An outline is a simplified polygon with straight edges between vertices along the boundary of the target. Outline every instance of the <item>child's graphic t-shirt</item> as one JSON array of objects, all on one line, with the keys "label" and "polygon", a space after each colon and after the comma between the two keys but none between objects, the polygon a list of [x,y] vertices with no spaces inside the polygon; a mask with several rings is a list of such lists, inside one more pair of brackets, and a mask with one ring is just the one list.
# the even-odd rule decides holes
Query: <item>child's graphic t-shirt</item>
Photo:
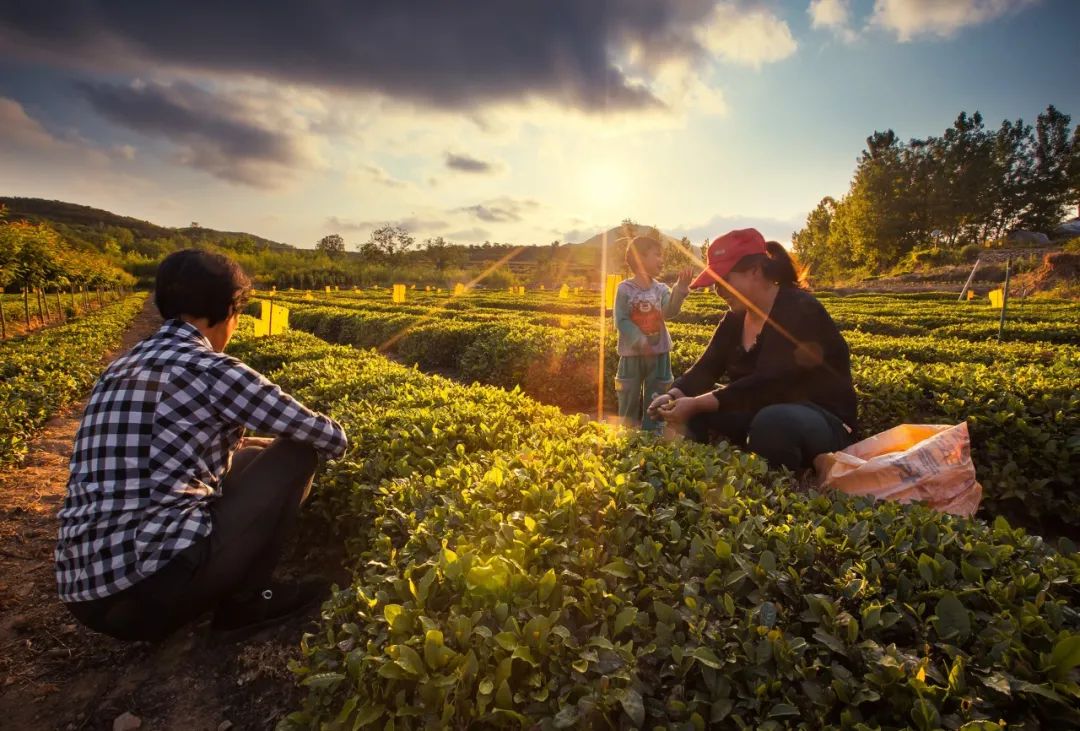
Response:
[{"label": "child's graphic t-shirt", "polygon": [[654,355],[671,351],[672,343],[664,319],[664,310],[668,305],[671,295],[670,289],[663,282],[654,282],[650,288],[641,288],[632,280],[626,280],[620,283],[616,294],[615,317],[619,333],[618,352],[619,356],[631,356]]}]

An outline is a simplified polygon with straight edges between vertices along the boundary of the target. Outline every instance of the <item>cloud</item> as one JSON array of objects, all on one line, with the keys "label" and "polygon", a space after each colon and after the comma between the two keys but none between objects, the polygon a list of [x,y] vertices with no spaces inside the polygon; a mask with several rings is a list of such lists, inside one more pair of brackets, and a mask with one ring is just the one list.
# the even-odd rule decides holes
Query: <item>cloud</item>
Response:
[{"label": "cloud", "polygon": [[811,24],[813,28],[829,30],[845,42],[853,42],[857,37],[857,33],[851,28],[850,7],[850,0],[812,0],[807,11],[811,18]]},{"label": "cloud", "polygon": [[488,230],[477,227],[456,231],[446,234],[446,239],[455,243],[462,243],[466,244],[473,243],[482,243],[483,241],[491,239],[491,234]]},{"label": "cloud", "polygon": [[521,221],[526,214],[534,212],[539,208],[539,202],[529,199],[515,199],[507,197],[502,197],[474,205],[459,208],[455,211],[466,213],[482,221],[493,223],[508,223]]},{"label": "cloud", "polygon": [[937,0],[875,0],[871,23],[894,32],[898,40],[905,42],[923,34],[945,38],[953,35],[962,28],[987,22],[1007,14],[1019,12],[1035,4],[1040,0],[951,0],[944,2]]},{"label": "cloud", "polygon": [[95,148],[88,142],[75,134],[60,136],[50,131],[38,120],[30,116],[20,102],[6,97],[0,97],[0,148],[0,152],[14,157],[34,157],[40,161],[88,163],[99,166],[108,163],[111,157],[130,159],[127,150],[120,146],[109,153]]},{"label": "cloud", "polygon": [[712,239],[730,230],[746,228],[757,228],[766,239],[778,241],[785,244],[790,243],[791,233],[801,228],[805,223],[805,216],[801,215],[783,219],[779,218],[717,215],[704,223],[688,226],[680,225],[669,229],[661,228],[663,232],[674,237],[687,237],[695,247],[707,239]]},{"label": "cloud", "polygon": [[296,0],[241,0],[219,3],[52,0],[47,11],[30,2],[19,2],[0,16],[0,41],[11,58],[95,71],[143,73],[148,66],[172,75],[196,74],[217,79],[258,79],[323,91],[342,96],[372,93],[426,107],[458,112],[506,104],[522,106],[541,101],[591,114],[666,110],[670,102],[656,89],[657,75],[671,62],[702,69],[713,58],[754,66],[787,57],[796,49],[788,25],[758,3],[745,0],[608,0],[603,3],[562,0],[507,3],[503,0],[476,0],[465,6],[440,0],[418,0],[406,3],[329,0],[314,5]]},{"label": "cloud", "polygon": [[562,232],[562,241],[569,243],[581,243],[596,235],[603,228],[598,227],[589,229],[581,228],[576,228]]},{"label": "cloud", "polygon": [[459,154],[447,152],[445,160],[446,167],[452,170],[469,173],[484,174],[490,174],[498,171],[501,167],[497,164],[487,162],[470,156],[466,154]]},{"label": "cloud", "polygon": [[759,68],[764,64],[783,60],[796,52],[797,44],[786,22],[764,8],[756,7],[743,8],[739,3],[725,2],[715,6],[704,26],[697,34],[699,42],[718,58],[731,63]]},{"label": "cloud", "polygon": [[81,136],[76,130],[43,123],[18,100],[0,96],[0,190],[8,190],[25,196],[77,201],[83,204],[115,209],[122,200],[146,207],[146,199],[159,194],[157,181],[134,175],[130,162],[136,152],[128,145],[97,145]]},{"label": "cloud", "polygon": [[228,181],[263,188],[275,188],[297,169],[313,164],[313,155],[299,131],[271,126],[254,121],[259,118],[241,98],[217,95],[188,82],[162,83],[147,83],[137,80],[127,85],[86,82],[79,83],[78,88],[98,113],[115,123],[141,133],[166,139],[177,146],[176,158],[182,163]]},{"label": "cloud", "polygon": [[353,221],[335,216],[329,216],[325,224],[328,229],[358,233],[368,233],[383,226],[392,225],[403,227],[410,233],[414,235],[425,232],[437,232],[445,230],[449,225],[446,221],[438,219],[409,216],[398,219],[388,219],[357,221]]},{"label": "cloud", "polygon": [[0,140],[6,145],[44,151],[55,149],[63,143],[49,133],[38,121],[30,117],[20,103],[12,99],[6,98],[0,98],[0,125],[3,129],[4,133]]},{"label": "cloud", "polygon": [[408,182],[393,177],[384,169],[378,165],[370,164],[365,164],[360,167],[360,174],[366,179],[389,188],[408,188],[412,185]]}]

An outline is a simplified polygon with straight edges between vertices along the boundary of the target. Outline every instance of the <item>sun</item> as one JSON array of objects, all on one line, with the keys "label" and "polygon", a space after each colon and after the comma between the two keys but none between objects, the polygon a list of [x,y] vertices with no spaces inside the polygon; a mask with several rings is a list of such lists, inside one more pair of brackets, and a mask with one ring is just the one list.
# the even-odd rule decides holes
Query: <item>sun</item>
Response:
[{"label": "sun", "polygon": [[624,206],[632,186],[631,174],[624,167],[616,163],[601,161],[584,164],[578,176],[581,199],[585,204],[603,211]]}]

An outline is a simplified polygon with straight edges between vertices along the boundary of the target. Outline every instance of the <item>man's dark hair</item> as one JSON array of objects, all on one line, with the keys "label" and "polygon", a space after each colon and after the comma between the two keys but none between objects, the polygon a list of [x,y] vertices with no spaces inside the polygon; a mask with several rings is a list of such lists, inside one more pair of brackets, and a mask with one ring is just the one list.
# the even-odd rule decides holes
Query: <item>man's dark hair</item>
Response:
[{"label": "man's dark hair", "polygon": [[211,327],[228,318],[233,312],[241,310],[246,303],[251,287],[250,280],[237,263],[224,255],[197,249],[184,249],[168,255],[159,265],[156,276],[155,293],[155,303],[162,317],[167,320],[177,318],[183,314],[195,318],[206,318]]}]

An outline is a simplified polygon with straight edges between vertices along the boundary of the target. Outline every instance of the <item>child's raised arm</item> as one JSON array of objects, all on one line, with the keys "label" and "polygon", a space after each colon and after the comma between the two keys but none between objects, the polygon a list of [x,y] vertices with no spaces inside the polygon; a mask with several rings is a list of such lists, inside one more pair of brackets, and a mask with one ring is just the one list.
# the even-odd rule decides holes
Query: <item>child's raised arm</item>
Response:
[{"label": "child's raised arm", "polygon": [[693,277],[693,269],[689,268],[683,268],[679,273],[677,281],[674,288],[666,294],[663,304],[663,313],[665,320],[678,314],[685,299],[689,292],[689,284]]}]

